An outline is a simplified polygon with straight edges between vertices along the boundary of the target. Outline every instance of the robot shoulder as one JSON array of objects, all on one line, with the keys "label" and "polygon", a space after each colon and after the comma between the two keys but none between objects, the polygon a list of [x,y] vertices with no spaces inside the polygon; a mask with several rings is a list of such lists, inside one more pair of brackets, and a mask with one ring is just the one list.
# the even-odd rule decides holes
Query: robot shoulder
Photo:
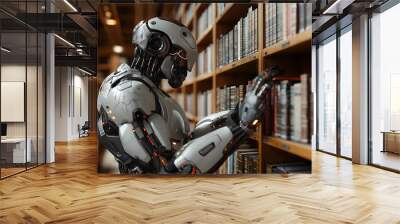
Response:
[{"label": "robot shoulder", "polygon": [[133,118],[132,116],[134,111],[140,110],[146,114],[149,115],[157,110],[157,101],[156,96],[153,92],[150,86],[148,86],[145,82],[138,79],[123,79],[114,86],[111,86],[108,94],[101,97],[99,97],[98,101],[111,119],[117,124],[122,124],[127,122],[131,122]]}]

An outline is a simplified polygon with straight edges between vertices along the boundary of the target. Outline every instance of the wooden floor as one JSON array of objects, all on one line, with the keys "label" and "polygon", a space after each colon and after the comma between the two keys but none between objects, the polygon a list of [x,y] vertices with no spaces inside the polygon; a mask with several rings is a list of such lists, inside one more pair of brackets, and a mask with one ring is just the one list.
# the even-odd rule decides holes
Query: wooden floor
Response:
[{"label": "wooden floor", "polygon": [[396,170],[400,170],[400,154],[397,154],[389,152],[382,152],[378,150],[375,150],[372,157],[373,163],[381,166],[390,168]]},{"label": "wooden floor", "polygon": [[368,166],[353,165],[348,161],[321,153],[313,154],[313,175],[295,175],[284,177],[277,175],[241,177],[165,177],[161,178],[151,177],[132,177],[113,175],[97,175],[96,170],[96,151],[94,138],[86,138],[85,140],[57,145],[57,163],[40,167],[0,181],[0,223],[176,223],[355,223],[400,223],[400,175]]}]

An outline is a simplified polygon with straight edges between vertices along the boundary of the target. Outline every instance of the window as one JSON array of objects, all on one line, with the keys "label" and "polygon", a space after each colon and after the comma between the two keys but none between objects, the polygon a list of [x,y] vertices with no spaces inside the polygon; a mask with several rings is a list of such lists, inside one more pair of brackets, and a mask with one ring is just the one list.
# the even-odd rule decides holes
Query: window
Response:
[{"label": "window", "polygon": [[348,158],[352,158],[352,37],[351,26],[349,26],[343,30],[342,30],[339,43],[340,49],[340,58],[339,56],[340,64],[340,116],[340,155]]},{"label": "window", "polygon": [[400,65],[399,61],[400,43],[400,29],[397,22],[400,21],[400,3],[391,8],[381,13],[373,15],[371,19],[371,78],[370,117],[371,124],[370,136],[372,143],[372,147],[370,153],[370,157],[372,164],[381,166],[396,170],[400,170],[400,103],[399,99],[400,93]]},{"label": "window", "polygon": [[334,35],[319,45],[318,50],[318,57],[317,61],[318,65],[318,90],[317,88],[318,99],[318,149],[324,151],[332,153],[336,153],[336,135],[337,131],[336,126],[336,83],[337,79],[336,58],[336,36]]}]

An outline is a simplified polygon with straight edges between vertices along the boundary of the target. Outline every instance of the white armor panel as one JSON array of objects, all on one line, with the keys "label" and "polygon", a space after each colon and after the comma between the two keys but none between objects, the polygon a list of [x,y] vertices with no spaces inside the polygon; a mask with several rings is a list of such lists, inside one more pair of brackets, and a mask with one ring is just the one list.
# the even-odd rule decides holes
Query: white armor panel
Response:
[{"label": "white armor panel", "polygon": [[178,141],[176,146],[181,146],[184,144],[183,140],[187,137],[190,131],[190,127],[189,122],[186,117],[184,112],[180,106],[174,100],[157,89],[156,93],[162,109],[162,115],[168,127],[169,133],[169,137],[174,139]]},{"label": "white armor panel", "polygon": [[170,136],[170,132],[167,125],[163,119],[159,114],[155,114],[155,113],[149,117],[148,121],[154,133],[157,137],[162,145],[168,150],[172,149],[171,148]]},{"label": "white armor panel", "polygon": [[222,127],[203,136],[195,139],[189,142],[180,150],[176,153],[176,159],[174,162],[175,166],[179,169],[183,169],[186,165],[191,165],[195,167],[201,171],[201,173],[205,173],[209,171],[224,155],[224,150],[226,146],[232,138],[232,133],[228,127]]},{"label": "white armor panel", "polygon": [[122,145],[123,146],[126,153],[127,153],[134,158],[139,159],[147,163],[151,160],[150,156],[139,141],[138,140],[134,132],[133,126],[129,123],[125,123],[125,124],[119,126],[119,134]]}]

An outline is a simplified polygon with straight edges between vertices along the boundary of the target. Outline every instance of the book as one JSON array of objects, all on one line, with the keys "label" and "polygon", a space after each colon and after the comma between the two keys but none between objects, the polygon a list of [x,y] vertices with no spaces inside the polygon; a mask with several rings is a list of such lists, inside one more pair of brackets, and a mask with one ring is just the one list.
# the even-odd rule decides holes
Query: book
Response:
[{"label": "book", "polygon": [[204,50],[199,53],[197,63],[197,74],[202,75],[200,74],[208,73],[212,71],[212,50],[213,44],[209,44]]},{"label": "book", "polygon": [[234,62],[233,61],[233,49],[234,51],[233,44],[233,30],[231,30],[228,34],[228,63]]},{"label": "book", "polygon": [[213,15],[212,4],[211,4],[206,8],[208,9],[204,10],[198,18],[197,25],[197,37],[201,37],[206,30],[212,25],[213,21]]},{"label": "book", "polygon": [[187,23],[192,19],[195,6],[195,5],[196,4],[193,3],[189,4],[189,6],[186,12],[185,23]]},{"label": "book", "polygon": [[312,104],[309,99],[312,99],[311,92],[309,88],[310,84],[309,85],[310,80],[308,74],[303,74],[300,76],[301,82],[300,100],[301,104],[301,132],[299,141],[303,143],[310,143],[311,133],[312,122],[310,122],[310,119],[312,112],[311,113]]},{"label": "book", "polygon": [[298,33],[303,32],[311,28],[312,21],[311,16],[312,5],[307,3],[266,3],[265,6],[266,20],[264,24],[265,34],[265,47],[268,47],[279,42],[287,40],[294,35]]},{"label": "book", "polygon": [[227,3],[217,3],[217,17],[224,13]]},{"label": "book", "polygon": [[223,34],[218,37],[217,55],[218,61],[217,66],[220,67],[233,62],[242,58],[249,55],[253,54],[258,51],[258,12],[257,8],[249,7],[246,16],[242,17],[235,23],[233,25],[232,29],[227,31]]},{"label": "book", "polygon": [[301,137],[302,120],[301,119],[302,114],[301,99],[301,83],[296,83],[290,86],[290,99],[289,104],[290,114],[290,140],[295,141],[300,141]]},{"label": "book", "polygon": [[198,114],[197,115],[199,119],[203,118],[211,114],[212,108],[212,92],[211,90],[208,90],[200,92],[199,91],[198,96],[197,104]]},{"label": "book", "polygon": [[266,134],[302,143],[310,143],[312,122],[311,119],[312,109],[310,85],[310,81],[309,74],[302,74],[298,76],[286,76],[282,75],[276,78],[281,81],[275,81],[271,88],[266,98],[266,109],[270,112],[264,116],[265,127],[270,127],[270,130],[264,129]]}]

